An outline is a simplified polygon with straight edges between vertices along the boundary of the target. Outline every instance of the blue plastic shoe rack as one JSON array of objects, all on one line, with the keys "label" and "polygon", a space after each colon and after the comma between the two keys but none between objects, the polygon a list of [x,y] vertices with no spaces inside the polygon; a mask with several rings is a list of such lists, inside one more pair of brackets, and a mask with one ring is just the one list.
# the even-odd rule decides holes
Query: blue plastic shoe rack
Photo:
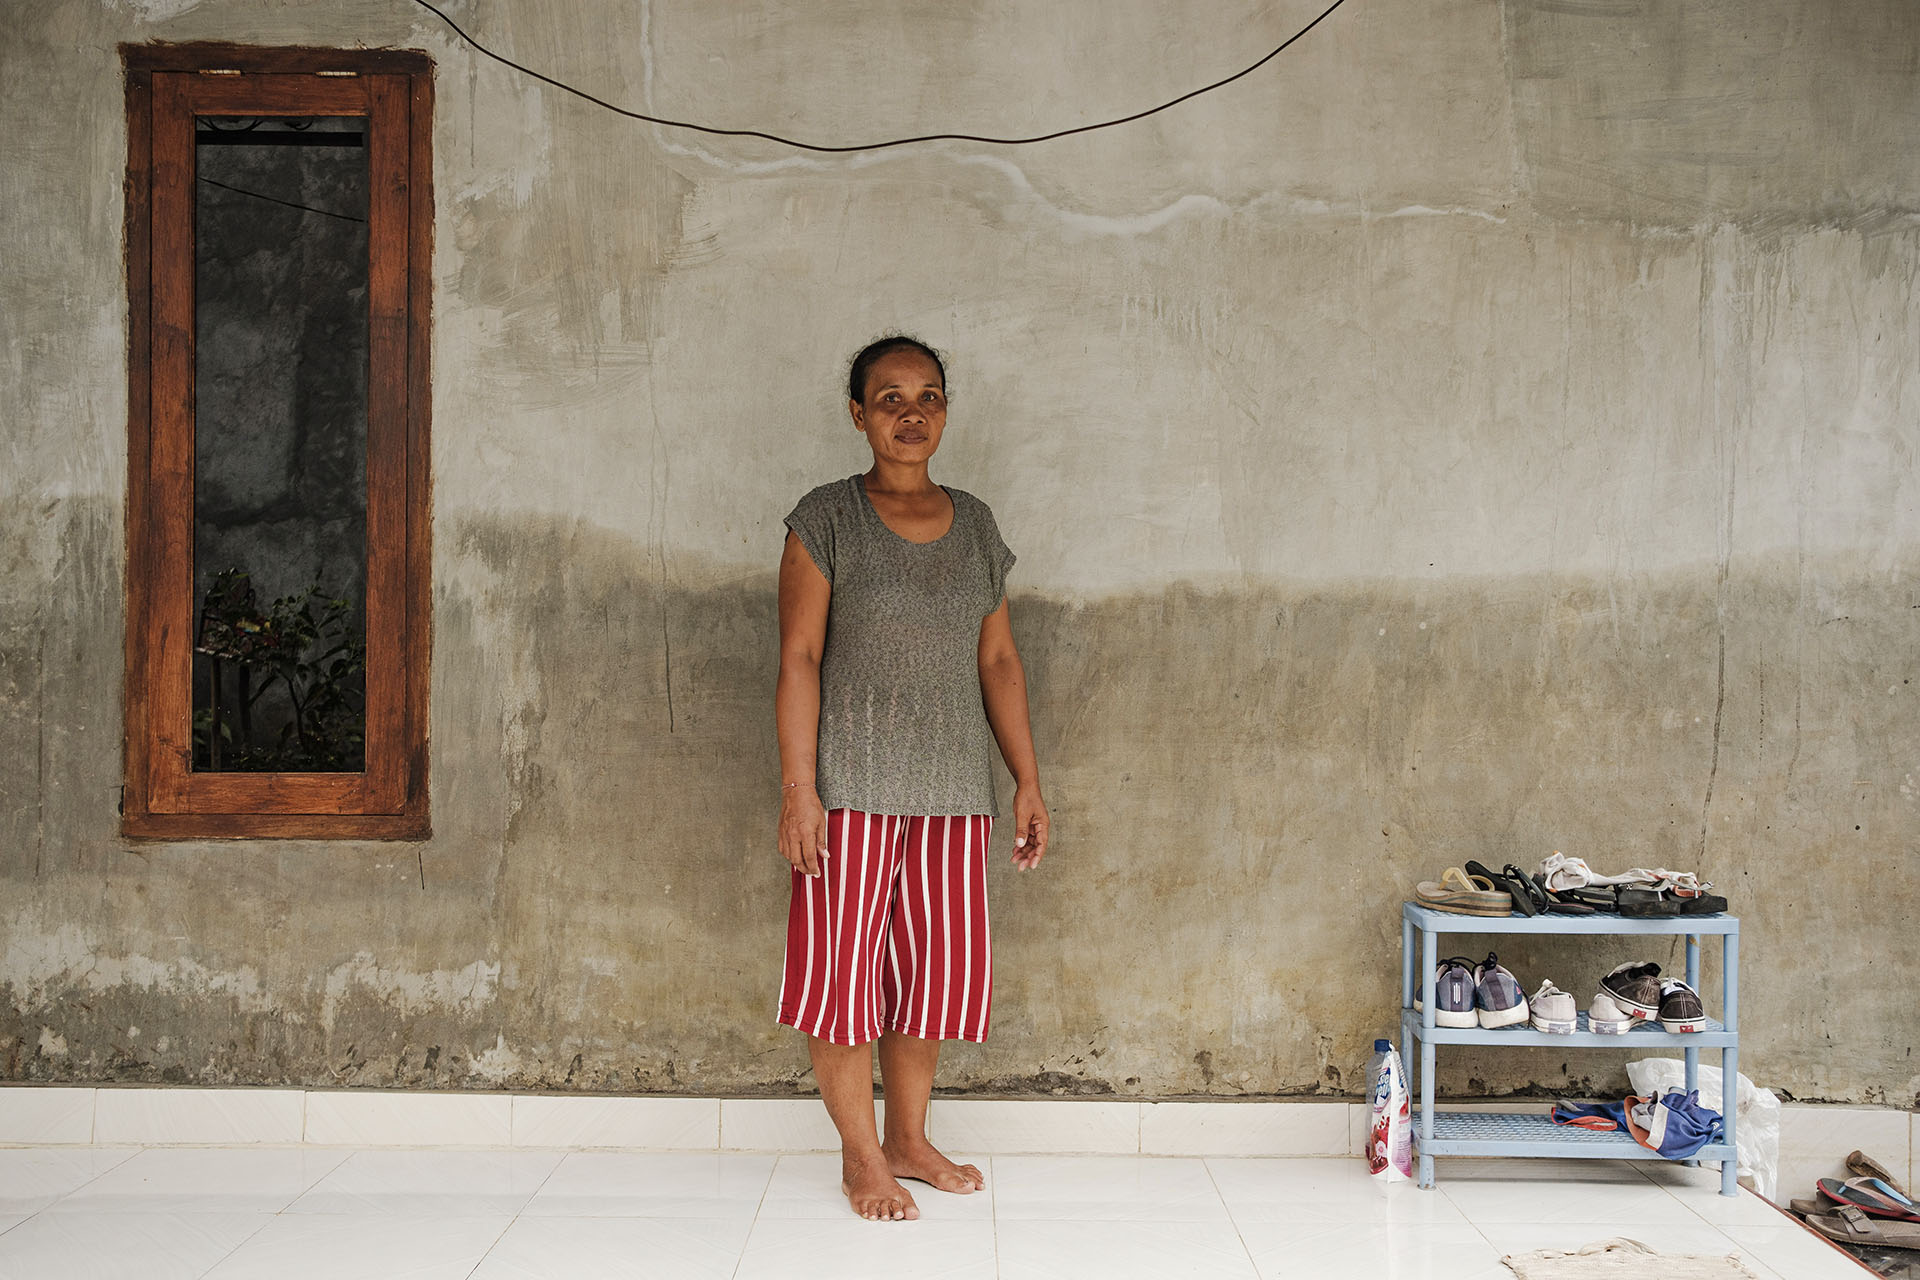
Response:
[{"label": "blue plastic shoe rack", "polygon": [[[1539,1115],[1435,1111],[1435,1049],[1441,1045],[1624,1049],[1631,1051],[1678,1048],[1684,1052],[1686,1088],[1696,1089],[1699,1050],[1718,1048],[1721,1053],[1725,1142],[1704,1147],[1687,1164],[1720,1161],[1722,1195],[1737,1195],[1735,1134],[1738,1069],[1738,918],[1723,914],[1634,920],[1610,914],[1486,917],[1444,912],[1409,901],[1403,905],[1402,1046],[1419,1043],[1418,1057],[1409,1053],[1410,1091],[1417,1091],[1419,1107],[1412,1126],[1419,1187],[1435,1186],[1435,1156],[1464,1156],[1663,1159],[1627,1134],[1553,1125],[1544,1101]],[[1648,1022],[1621,1036],[1590,1032],[1583,1012],[1573,1034],[1545,1034],[1525,1025],[1498,1029],[1436,1027],[1434,1023],[1437,936],[1445,933],[1573,935],[1686,935],[1685,981],[1699,991],[1700,937],[1719,936],[1722,941],[1722,1016],[1701,1032],[1674,1035]],[[1415,929],[1421,933],[1420,955],[1415,958]],[[1417,991],[1422,1009],[1412,1007]]]}]

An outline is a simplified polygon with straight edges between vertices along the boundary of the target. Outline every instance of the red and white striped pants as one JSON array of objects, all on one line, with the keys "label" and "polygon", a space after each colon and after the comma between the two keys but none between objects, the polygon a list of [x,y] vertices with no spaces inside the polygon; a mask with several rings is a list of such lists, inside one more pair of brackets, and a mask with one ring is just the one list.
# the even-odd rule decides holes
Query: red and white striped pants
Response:
[{"label": "red and white striped pants", "polygon": [[828,813],[827,849],[817,878],[794,871],[778,1022],[840,1045],[859,1045],[877,1039],[884,1029],[927,1039],[985,1040],[990,1015],[992,971],[986,884],[987,847],[993,821],[992,816],[889,816],[838,808]]}]

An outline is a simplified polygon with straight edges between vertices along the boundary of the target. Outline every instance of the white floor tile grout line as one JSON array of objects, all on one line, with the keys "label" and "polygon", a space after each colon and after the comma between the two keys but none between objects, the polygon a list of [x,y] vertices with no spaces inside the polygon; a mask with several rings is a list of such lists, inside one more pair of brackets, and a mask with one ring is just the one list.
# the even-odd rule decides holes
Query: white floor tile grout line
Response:
[{"label": "white floor tile grout line", "polygon": [[[547,1174],[513,1213],[501,1231],[481,1254],[467,1275],[468,1280],[485,1264],[486,1260],[498,1246],[505,1236],[521,1219],[526,1209],[571,1157],[573,1153],[567,1152],[551,1166]],[[508,1120],[511,1126],[511,1113]]]},{"label": "white floor tile grout line", "polygon": [[502,1228],[500,1232],[475,1261],[472,1268],[467,1272],[463,1280],[468,1280],[484,1266],[487,1259],[505,1236],[520,1220],[520,1213],[516,1212]]},{"label": "white floor tile grout line", "polygon": [[1233,1208],[1221,1190],[1211,1162],[1215,1157],[1201,1157],[1201,1163],[1215,1192],[1228,1215],[1228,1219],[1255,1275],[1259,1275],[1259,1266],[1245,1237]]},{"label": "white floor tile grout line", "polygon": [[1000,1276],[1000,1260],[998,1230],[999,1225],[997,1195],[998,1169],[994,1165],[992,1156],[979,1157],[988,1162],[987,1173],[987,1189],[989,1200],[989,1220],[993,1242],[994,1254],[994,1273],[997,1280]]},{"label": "white floor tile grout line", "polygon": [[739,1254],[730,1275],[737,1280],[747,1252],[751,1244],[755,1230],[758,1226],[773,1179],[778,1177],[781,1163],[786,1159],[786,1153],[776,1153],[773,1162],[769,1167],[767,1179],[756,1202],[754,1212],[742,1241]]},{"label": "white floor tile grout line", "polygon": [[1431,1191],[1442,1196],[1448,1205],[1452,1207],[1498,1257],[1504,1259],[1506,1251],[1500,1248],[1485,1231],[1483,1224],[1467,1211],[1466,1207],[1448,1195],[1436,1172],[1435,1183]]}]

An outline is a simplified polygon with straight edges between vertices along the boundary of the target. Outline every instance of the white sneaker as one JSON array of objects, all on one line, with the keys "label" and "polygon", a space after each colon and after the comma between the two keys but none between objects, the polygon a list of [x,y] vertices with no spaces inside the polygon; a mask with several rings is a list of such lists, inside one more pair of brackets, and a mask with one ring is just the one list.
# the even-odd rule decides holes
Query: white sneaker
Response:
[{"label": "white sneaker", "polygon": [[1538,989],[1528,1000],[1531,1016],[1531,1025],[1536,1031],[1555,1034],[1573,1034],[1577,1026],[1577,1007],[1573,997],[1555,986],[1550,980],[1544,980]]},{"label": "white sneaker", "polygon": [[1595,995],[1589,1011],[1588,1024],[1590,1032],[1605,1035],[1621,1035],[1630,1032],[1634,1023],[1633,1017],[1616,1003],[1612,995],[1603,989]]}]

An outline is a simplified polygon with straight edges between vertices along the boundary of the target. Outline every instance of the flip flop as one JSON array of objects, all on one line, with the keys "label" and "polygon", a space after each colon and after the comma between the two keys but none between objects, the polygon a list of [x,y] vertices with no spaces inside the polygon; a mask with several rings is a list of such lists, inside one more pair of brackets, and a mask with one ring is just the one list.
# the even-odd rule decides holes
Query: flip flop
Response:
[{"label": "flip flop", "polygon": [[1595,913],[1595,907],[1576,900],[1564,893],[1556,892],[1548,888],[1544,877],[1537,873],[1530,878],[1544,895],[1547,911],[1554,914],[1571,915],[1591,915]]},{"label": "flip flop", "polygon": [[1551,900],[1543,886],[1537,883],[1523,870],[1515,864],[1505,864],[1502,875],[1508,883],[1509,890],[1516,898],[1516,904],[1523,892],[1535,908],[1534,914],[1546,913],[1551,907]]},{"label": "flip flop", "polygon": [[1855,1207],[1874,1217],[1908,1223],[1920,1224],[1920,1206],[1878,1178],[1852,1178],[1845,1180],[1825,1178],[1818,1180],[1818,1191],[1822,1198],[1844,1205]]},{"label": "flip flop", "polygon": [[1849,1170],[1858,1176],[1878,1179],[1902,1194],[1906,1194],[1904,1188],[1894,1178],[1888,1169],[1861,1151],[1857,1150],[1849,1154],[1845,1162]]},{"label": "flip flop", "polygon": [[1534,897],[1532,883],[1511,864],[1502,872],[1493,871],[1477,861],[1468,861],[1465,866],[1466,875],[1477,880],[1486,880],[1495,890],[1507,892],[1512,904],[1512,910],[1527,918],[1540,914],[1545,909]]},{"label": "flip flop", "polygon": [[1905,1223],[1876,1221],[1854,1205],[1842,1205],[1834,1215],[1811,1214],[1804,1219],[1806,1225],[1827,1238],[1844,1244],[1876,1246],[1920,1250],[1920,1226]]},{"label": "flip flop", "polygon": [[1459,867],[1449,867],[1438,882],[1421,882],[1416,888],[1416,899],[1421,905],[1448,912],[1485,916],[1507,916],[1513,913],[1513,899],[1509,893],[1495,889],[1491,881],[1482,877],[1476,881]]}]

